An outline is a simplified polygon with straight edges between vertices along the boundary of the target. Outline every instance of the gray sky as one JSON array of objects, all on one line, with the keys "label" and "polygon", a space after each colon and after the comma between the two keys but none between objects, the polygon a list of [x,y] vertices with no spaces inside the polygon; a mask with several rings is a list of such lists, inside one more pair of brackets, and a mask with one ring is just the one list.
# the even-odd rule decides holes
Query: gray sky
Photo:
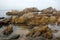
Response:
[{"label": "gray sky", "polygon": [[60,4],[59,6],[60,0],[0,0],[0,10],[4,10],[15,9],[20,9],[18,10],[23,9],[27,7],[36,7],[40,9],[46,8],[50,6],[54,7],[52,8],[60,9]]}]

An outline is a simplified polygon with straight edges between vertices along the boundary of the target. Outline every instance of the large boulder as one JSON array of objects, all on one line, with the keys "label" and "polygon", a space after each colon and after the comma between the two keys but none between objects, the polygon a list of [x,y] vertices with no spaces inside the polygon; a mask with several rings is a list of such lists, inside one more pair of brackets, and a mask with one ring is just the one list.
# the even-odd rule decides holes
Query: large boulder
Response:
[{"label": "large boulder", "polygon": [[29,37],[27,36],[32,37],[39,37],[43,35],[43,37],[47,38],[49,38],[47,39],[52,38],[53,34],[52,36],[52,32],[50,28],[46,25],[47,26],[40,26],[36,28],[33,28],[30,33],[29,33],[25,36]]},{"label": "large boulder", "polygon": [[0,20],[0,25],[8,25],[10,22],[10,18],[7,18]]},{"label": "large boulder", "polygon": [[58,11],[55,9],[55,8],[49,7],[40,11],[44,14],[55,14],[53,13]]}]

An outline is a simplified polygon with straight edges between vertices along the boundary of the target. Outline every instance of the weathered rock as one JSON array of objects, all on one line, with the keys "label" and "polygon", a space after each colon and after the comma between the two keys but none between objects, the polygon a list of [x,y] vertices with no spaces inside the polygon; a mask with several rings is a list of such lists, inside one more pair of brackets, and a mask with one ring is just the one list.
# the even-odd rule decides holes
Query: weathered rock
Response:
[{"label": "weathered rock", "polygon": [[39,18],[37,17],[32,17],[34,18],[30,18],[30,21],[29,19],[27,24],[30,25],[39,25],[40,24],[39,20],[40,22],[40,16]]},{"label": "weathered rock", "polygon": [[60,15],[60,11],[56,11],[52,13],[54,14],[53,15],[57,17],[57,19]]},{"label": "weathered rock", "polygon": [[44,14],[56,14],[53,12],[57,12],[57,10],[55,8],[49,7],[40,11]]},{"label": "weathered rock", "polygon": [[35,29],[31,29],[33,30],[26,36],[34,37],[37,37],[43,35],[43,37],[48,38],[52,38],[52,34],[51,29],[47,26],[42,26]]},{"label": "weathered rock", "polygon": [[38,13],[34,13],[36,14],[29,12],[31,13],[25,14],[19,17],[15,16],[12,16],[12,20],[11,18],[13,24],[14,23],[24,23],[22,24],[26,23],[26,25],[34,25],[47,24],[48,23],[49,17],[46,15],[40,14],[42,15],[38,15]]},{"label": "weathered rock", "polygon": [[53,12],[52,7],[49,7],[49,8],[41,10],[42,13],[47,13],[45,14],[49,13],[52,13]]},{"label": "weathered rock", "polygon": [[8,35],[12,33],[13,32],[13,28],[10,24],[7,28],[2,31],[2,32],[4,35]]},{"label": "weathered rock", "polygon": [[13,10],[10,12],[5,13],[8,15],[14,15],[21,16],[26,13],[33,12],[37,12],[41,11],[34,7],[30,8],[25,8],[25,9],[21,11]]},{"label": "weathered rock", "polygon": [[53,24],[54,23],[58,20],[57,19],[55,16],[50,16],[49,19],[49,23]]},{"label": "weathered rock", "polygon": [[35,16],[31,18],[28,20],[28,25],[39,25],[42,24],[40,25],[44,24],[43,25],[48,23],[49,17],[44,15],[45,16],[41,15],[35,15],[37,16],[33,15]]},{"label": "weathered rock", "polygon": [[11,19],[11,23],[17,23],[14,21],[17,21],[17,16],[12,16]]},{"label": "weathered rock", "polygon": [[35,16],[31,13],[27,13],[29,14],[25,14],[21,16],[16,17],[18,16],[12,16],[11,21],[12,19],[12,23],[24,23],[30,20],[26,20],[31,18]]},{"label": "weathered rock", "polygon": [[57,25],[60,25],[60,17],[58,17],[57,21]]},{"label": "weathered rock", "polygon": [[6,19],[0,20],[0,24],[1,26],[6,25],[8,25],[10,23],[10,19],[4,18]]},{"label": "weathered rock", "polygon": [[27,19],[23,16],[21,16],[20,18],[19,16],[17,23],[25,23]]},{"label": "weathered rock", "polygon": [[12,20],[10,18],[5,18],[7,19],[1,20],[6,24],[8,23]]},{"label": "weathered rock", "polygon": [[34,13],[30,12],[28,13],[23,15],[23,17],[28,18],[28,19],[34,17]]},{"label": "weathered rock", "polygon": [[6,15],[18,15],[19,13],[19,11],[15,10],[10,11],[12,12],[7,12]]},{"label": "weathered rock", "polygon": [[26,8],[22,11],[26,13],[33,12],[37,12],[41,11],[34,7],[30,8]]},{"label": "weathered rock", "polygon": [[40,21],[40,24],[47,24],[49,20],[49,17],[45,16],[43,16]]}]

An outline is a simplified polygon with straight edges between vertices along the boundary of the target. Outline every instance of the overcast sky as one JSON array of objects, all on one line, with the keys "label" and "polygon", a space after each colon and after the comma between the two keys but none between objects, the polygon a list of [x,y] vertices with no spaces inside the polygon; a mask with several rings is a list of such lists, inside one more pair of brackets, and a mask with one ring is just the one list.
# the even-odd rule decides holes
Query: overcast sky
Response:
[{"label": "overcast sky", "polygon": [[7,10],[11,9],[9,10],[14,9],[20,9],[18,10],[23,9],[27,7],[36,7],[40,9],[46,8],[50,6],[54,7],[52,8],[60,9],[60,4],[59,6],[60,0],[0,0],[0,10]]}]

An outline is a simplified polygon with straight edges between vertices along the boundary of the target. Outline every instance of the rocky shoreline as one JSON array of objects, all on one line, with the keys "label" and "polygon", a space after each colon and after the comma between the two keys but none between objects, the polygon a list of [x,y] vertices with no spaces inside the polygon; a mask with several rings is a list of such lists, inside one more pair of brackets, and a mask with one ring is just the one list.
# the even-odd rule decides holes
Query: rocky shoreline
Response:
[{"label": "rocky shoreline", "polygon": [[[25,8],[24,10],[21,11],[13,10],[11,12],[7,12],[6,15],[11,16],[10,18],[4,18],[4,17],[0,18],[0,24],[2,24],[0,25],[1,29],[3,26],[7,26],[7,28],[5,29],[2,32],[3,35],[8,36],[12,34],[15,34],[14,36],[10,37],[8,40],[15,40],[16,39],[16,40],[58,40],[60,36],[59,37],[57,36],[56,35],[59,35],[59,30],[53,30],[49,27],[49,25],[57,25],[58,26],[59,25],[60,26],[60,10],[56,10],[55,8],[49,7],[45,9],[40,10],[34,7],[31,8]],[[14,30],[14,26],[11,25],[19,25],[20,28],[22,28],[22,29],[17,29],[17,31],[16,30]],[[56,36],[55,39],[54,36]],[[55,32],[57,32],[55,33]],[[56,35],[55,34],[56,34]],[[58,37],[58,38],[57,38]]]}]

